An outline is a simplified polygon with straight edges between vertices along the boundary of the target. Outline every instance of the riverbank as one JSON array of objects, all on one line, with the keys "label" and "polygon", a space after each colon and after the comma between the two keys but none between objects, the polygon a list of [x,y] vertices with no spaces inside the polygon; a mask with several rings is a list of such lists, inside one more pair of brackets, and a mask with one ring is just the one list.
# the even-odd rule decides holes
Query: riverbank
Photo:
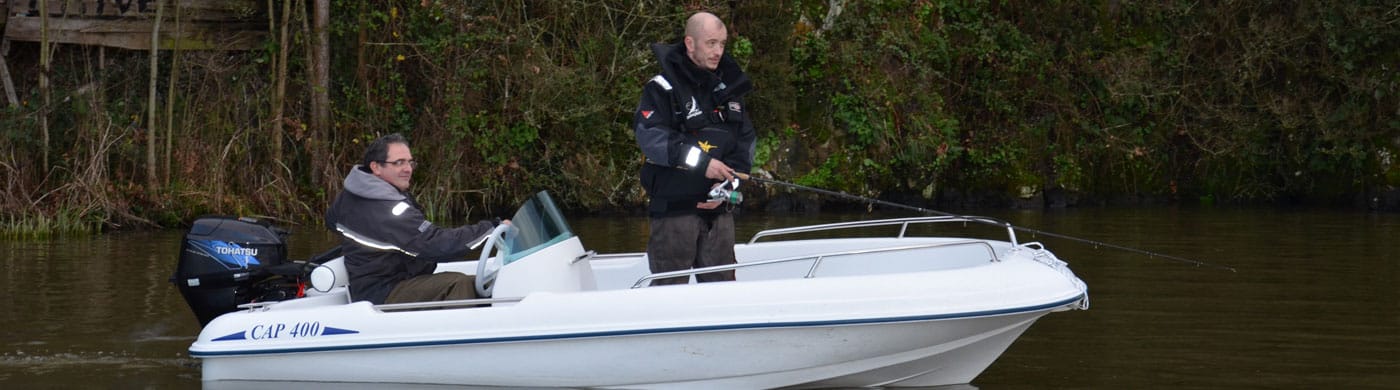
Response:
[{"label": "riverbank", "polygon": [[[572,212],[632,212],[646,202],[635,175],[641,161],[630,126],[641,87],[658,71],[647,45],[677,41],[684,19],[698,9],[716,12],[732,32],[727,49],[757,84],[744,104],[758,128],[755,165],[778,180],[929,208],[1080,207],[1117,204],[1297,205],[1396,210],[1400,185],[1400,72],[1400,34],[1391,5],[1367,1],[1336,4],[1182,3],[1032,3],[913,1],[843,2],[700,2],[650,8],[613,0],[562,2],[374,2],[333,2],[327,31],[311,31],[318,20],[307,8],[268,9],[259,1],[237,16],[268,25],[269,39],[249,50],[125,50],[64,44],[46,53],[37,42],[13,42],[4,59],[14,75],[16,100],[0,109],[0,219],[4,230],[31,236],[180,226],[200,215],[214,213],[314,220],[339,191],[345,170],[357,162],[367,142],[385,133],[404,133],[421,165],[413,187],[433,219],[469,219],[489,213],[544,188]],[[844,203],[774,190],[772,203],[750,193],[754,209],[795,211],[839,207]],[[312,61],[321,50],[334,54],[328,62]],[[330,102],[311,104],[325,93]]]},{"label": "riverbank", "polygon": [[[1347,210],[1391,213],[1400,212],[1400,189],[1373,194],[1359,194],[1346,199],[1306,202],[1291,200],[1267,203],[1218,202],[1209,198],[1184,199],[1170,195],[1095,196],[1054,191],[1031,191],[1014,194],[975,191],[943,193],[936,199],[927,199],[918,194],[891,194],[875,198],[862,197],[853,195],[835,196],[749,184],[743,190],[744,198],[738,212],[746,214],[797,215],[814,215],[822,213],[859,213],[877,210],[919,214],[922,208],[933,213],[947,212],[956,214],[1005,210],[1037,210],[1139,207],[1157,207],[1177,205],[1192,207],[1219,207],[1223,209],[1270,207],[1278,208]],[[49,239],[60,236],[105,233],[127,230],[180,229],[200,215],[178,217],[176,222],[163,224],[148,223],[129,226],[109,226],[79,217],[70,212],[55,218],[40,216],[31,218],[19,217],[0,221],[0,236],[16,239]],[[628,207],[581,207],[576,204],[562,203],[561,208],[569,215],[645,217],[645,202]],[[270,220],[280,224],[314,226],[321,223],[320,218],[324,210],[276,216],[263,214],[205,213],[212,214],[250,216]],[[517,204],[482,205],[475,214],[440,216],[441,220],[467,221],[498,216],[509,217],[505,214]]]}]

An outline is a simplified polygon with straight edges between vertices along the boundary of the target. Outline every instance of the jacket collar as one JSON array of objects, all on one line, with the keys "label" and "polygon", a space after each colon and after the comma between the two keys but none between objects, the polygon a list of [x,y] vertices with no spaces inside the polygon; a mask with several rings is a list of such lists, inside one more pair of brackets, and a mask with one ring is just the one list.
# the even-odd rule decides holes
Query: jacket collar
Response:
[{"label": "jacket collar", "polygon": [[343,187],[348,191],[356,195],[364,198],[382,200],[404,200],[408,197],[392,185],[386,181],[364,170],[357,164],[351,170],[344,180]]},{"label": "jacket collar", "polygon": [[650,46],[662,69],[662,73],[667,79],[677,83],[683,84],[686,89],[694,89],[698,92],[707,92],[716,90],[722,81],[725,91],[720,100],[725,100],[745,95],[752,90],[752,84],[747,75],[743,73],[735,59],[726,52],[721,58],[716,71],[710,71],[700,68],[687,56],[684,41],[673,44],[656,43]]}]

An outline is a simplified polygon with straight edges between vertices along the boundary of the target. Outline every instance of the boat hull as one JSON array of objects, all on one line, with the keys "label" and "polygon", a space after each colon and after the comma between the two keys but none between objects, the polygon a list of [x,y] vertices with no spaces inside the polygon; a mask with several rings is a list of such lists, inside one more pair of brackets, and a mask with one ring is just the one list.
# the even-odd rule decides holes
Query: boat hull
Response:
[{"label": "boat hull", "polygon": [[1035,320],[1049,312],[1079,307],[1086,295],[1077,286],[1040,263],[1018,260],[983,267],[898,274],[702,284],[564,293],[540,292],[509,306],[456,309],[384,312],[365,302],[299,309],[255,310],[225,314],[210,324],[191,348],[192,355],[203,359],[204,380],[280,380],[546,387],[744,388],[862,386],[928,386],[969,383]]},{"label": "boat hull", "polygon": [[730,325],[674,329],[670,328],[477,339],[448,339],[397,344],[311,347],[298,351],[204,356],[203,380],[265,380],[545,387],[688,388],[735,388],[883,386],[931,386],[968,383],[990,365],[1013,341],[1037,319],[1062,305],[1014,313],[954,318],[901,319],[895,318],[798,323]]},{"label": "boat hull", "polygon": [[[688,275],[683,271],[651,275],[644,254],[598,255],[585,251],[576,236],[561,235],[501,263],[492,300],[376,306],[366,302],[352,302],[343,281],[315,296],[252,306],[214,318],[190,347],[191,356],[201,359],[206,383],[257,381],[417,384],[524,387],[649,388],[743,388],[922,387],[970,383],[1035,321],[1049,312],[1088,308],[1087,287],[1055,256],[1035,243],[938,237],[907,238],[903,233],[895,237],[801,240],[738,244],[737,281],[647,287],[647,280]],[[439,270],[474,272],[510,254],[489,261],[439,265]],[[877,225],[945,221],[941,218],[874,221]]]}]

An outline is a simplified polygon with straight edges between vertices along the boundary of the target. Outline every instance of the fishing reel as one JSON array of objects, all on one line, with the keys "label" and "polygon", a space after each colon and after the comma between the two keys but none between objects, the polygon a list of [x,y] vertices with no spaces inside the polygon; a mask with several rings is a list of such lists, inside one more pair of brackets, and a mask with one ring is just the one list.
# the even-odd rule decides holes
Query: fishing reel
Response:
[{"label": "fishing reel", "polygon": [[741,203],[743,199],[742,194],[737,190],[740,183],[739,178],[735,178],[731,181],[727,181],[711,189],[708,194],[708,202],[722,201],[726,201],[732,204],[737,205]]}]

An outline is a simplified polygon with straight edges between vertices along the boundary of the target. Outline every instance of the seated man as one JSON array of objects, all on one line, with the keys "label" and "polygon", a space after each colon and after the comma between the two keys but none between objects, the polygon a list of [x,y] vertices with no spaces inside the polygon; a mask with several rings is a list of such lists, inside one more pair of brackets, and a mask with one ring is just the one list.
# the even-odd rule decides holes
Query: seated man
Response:
[{"label": "seated man", "polygon": [[368,301],[377,304],[476,298],[474,277],[455,272],[434,273],[436,262],[462,260],[470,251],[469,244],[483,238],[499,224],[509,222],[496,219],[454,228],[440,227],[428,221],[412,194],[407,191],[416,165],[406,140],[400,134],[391,134],[378,139],[369,145],[360,164],[354,166],[344,180],[344,188],[327,211],[326,226],[344,236],[342,245],[346,268],[350,278],[350,290],[353,301]]}]

